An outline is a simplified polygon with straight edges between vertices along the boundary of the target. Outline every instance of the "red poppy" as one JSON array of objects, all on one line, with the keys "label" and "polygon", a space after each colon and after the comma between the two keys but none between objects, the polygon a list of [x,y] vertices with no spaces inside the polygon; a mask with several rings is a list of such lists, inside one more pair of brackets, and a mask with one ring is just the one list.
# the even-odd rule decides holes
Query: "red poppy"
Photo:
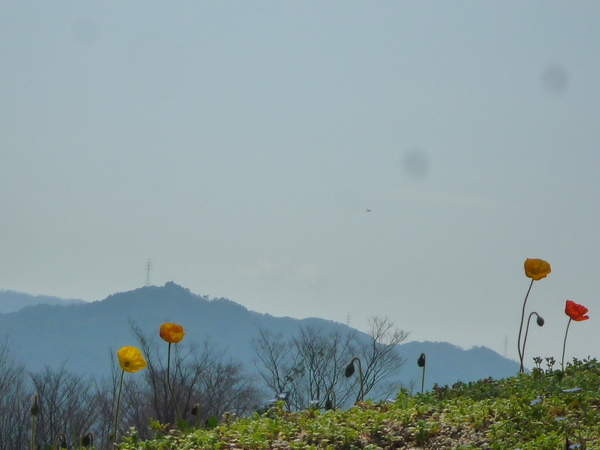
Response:
[{"label": "red poppy", "polygon": [[590,317],[586,315],[589,310],[584,306],[576,303],[568,299],[566,302],[565,312],[572,320],[577,321],[581,321],[588,320]]}]

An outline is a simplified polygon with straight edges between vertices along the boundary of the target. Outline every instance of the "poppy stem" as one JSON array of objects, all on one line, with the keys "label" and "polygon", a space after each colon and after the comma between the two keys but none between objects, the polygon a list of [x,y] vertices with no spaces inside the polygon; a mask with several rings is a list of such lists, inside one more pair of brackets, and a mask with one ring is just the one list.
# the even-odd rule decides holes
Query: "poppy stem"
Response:
[{"label": "poppy stem", "polygon": [[56,449],[67,448],[66,439],[66,435],[63,433],[58,433],[55,437],[53,447],[51,448]]},{"label": "poppy stem", "polygon": [[525,335],[523,341],[522,350],[521,361],[520,372],[524,372],[524,368],[523,363],[525,354],[525,350],[528,334],[530,323],[531,317],[535,314],[539,319],[539,314],[535,313],[537,312],[531,312],[528,318]]},{"label": "poppy stem", "polygon": [[567,336],[569,329],[570,324],[572,321],[572,319],[570,318],[568,323],[565,335],[563,346],[562,358],[561,363],[562,370],[564,371],[564,362],[565,352],[566,346]]},{"label": "poppy stem", "polygon": [[34,403],[31,409],[31,420],[32,422],[31,435],[30,450],[34,450],[35,448],[35,436],[36,428],[37,416],[39,413],[38,396],[36,393],[34,396]]},{"label": "poppy stem", "polygon": [[526,304],[534,280],[532,279],[529,287],[527,291],[523,305],[520,325],[518,339],[518,352],[520,360],[520,367],[519,374],[524,372],[523,360],[524,356],[524,348],[522,351],[521,344],[521,339],[522,331],[524,320]]},{"label": "poppy stem", "polygon": [[364,401],[364,384],[362,366],[360,358],[356,357],[354,357],[351,362],[351,364],[355,362],[353,361],[358,361],[359,373],[360,388],[359,395],[359,401]]},{"label": "poppy stem", "polygon": [[113,440],[116,444],[117,433],[118,427],[118,419],[120,407],[120,400],[122,389],[125,370],[122,370],[117,398],[116,408],[115,415],[114,433],[112,436]]},{"label": "poppy stem", "polygon": [[35,448],[35,439],[36,421],[36,417],[34,416],[33,415],[31,420],[32,422],[31,438],[30,445],[30,450],[34,450]]},{"label": "poppy stem", "polygon": [[421,393],[425,392],[424,391],[425,374],[426,364],[426,355],[425,353],[421,353],[421,354],[417,361],[418,366],[422,368],[422,380]]},{"label": "poppy stem", "polygon": [[326,396],[325,409],[327,410],[336,409],[336,396],[335,392],[331,389],[327,392]]},{"label": "poppy stem", "polygon": [[170,392],[174,406],[177,417],[178,422],[178,426],[181,427],[182,423],[182,422],[177,405],[176,399],[174,393],[170,380],[170,371],[171,349],[171,345],[172,345],[169,341],[168,346],[168,351],[167,374],[167,382]]}]

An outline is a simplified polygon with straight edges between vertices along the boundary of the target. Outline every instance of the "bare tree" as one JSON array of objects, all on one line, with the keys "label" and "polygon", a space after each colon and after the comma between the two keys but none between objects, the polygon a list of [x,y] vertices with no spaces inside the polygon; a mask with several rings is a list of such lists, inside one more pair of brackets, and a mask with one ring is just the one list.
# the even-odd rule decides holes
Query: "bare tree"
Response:
[{"label": "bare tree", "polygon": [[[6,343],[0,343],[0,450],[29,449],[31,432],[31,409],[34,393],[38,395],[39,414],[36,418],[36,431],[35,442],[42,448],[51,445],[58,433],[64,433],[68,449],[85,433],[93,432],[95,449],[114,449],[110,435],[114,430],[115,404],[121,371],[117,361],[115,352],[111,351],[112,374],[98,381],[91,377],[83,377],[67,371],[64,364],[58,369],[48,367],[38,372],[28,372],[10,356]],[[207,419],[214,417],[219,419],[226,411],[242,417],[254,411],[262,395],[254,385],[255,380],[246,374],[242,363],[229,358],[209,340],[201,346],[189,343],[175,346],[171,367],[175,396],[186,421],[192,424],[204,424]],[[133,328],[148,363],[148,369],[126,377],[121,401],[120,436],[134,425],[141,439],[152,438],[155,432],[150,427],[151,418],[163,424],[174,424],[173,404],[166,383],[165,346],[146,336],[139,329]],[[195,404],[199,404],[194,416],[191,411]]]},{"label": "bare tree", "polygon": [[298,395],[302,400],[298,406],[305,407],[324,407],[327,392],[331,390],[337,390],[337,399],[339,404],[344,404],[350,395],[351,382],[342,376],[344,368],[352,357],[355,347],[356,331],[350,329],[345,332],[339,327],[332,331],[326,333],[324,329],[318,329],[314,327],[300,328],[299,336],[291,339],[302,362],[303,376],[302,385],[296,388],[302,392]]},{"label": "bare tree", "polygon": [[111,349],[110,353],[111,361],[111,373],[109,377],[94,383],[94,397],[93,402],[97,411],[97,422],[93,430],[95,437],[94,439],[95,447],[99,449],[112,449],[113,447],[110,435],[113,431],[115,414],[115,403],[118,389],[120,370],[115,358],[115,354]]},{"label": "bare tree", "polygon": [[352,394],[352,387],[357,381],[344,378],[342,372],[356,351],[356,330],[339,328],[332,330],[308,326],[299,329],[298,335],[285,339],[282,333],[276,335],[262,328],[253,342],[255,354],[254,363],[265,384],[275,396],[281,395],[290,410],[298,410],[310,407],[324,407],[328,391],[332,390],[336,392],[338,404],[343,404]]},{"label": "bare tree", "polygon": [[44,371],[37,373],[30,373],[33,387],[39,398],[40,413],[37,419],[37,430],[36,434],[37,442],[51,444],[58,433],[76,438],[88,432],[95,425],[97,418],[97,410],[93,402],[94,397],[92,388],[94,381],[90,378],[83,378],[67,371],[62,364],[61,369],[55,370],[47,366]]},{"label": "bare tree", "polygon": [[297,403],[295,396],[299,378],[303,376],[304,369],[301,363],[301,358],[292,342],[285,341],[282,333],[276,335],[267,330],[260,328],[258,337],[254,338],[252,342],[255,353],[254,363],[258,370],[261,377],[266,385],[273,393],[277,397],[279,394],[289,407]]},{"label": "bare tree", "polygon": [[259,391],[254,385],[254,380],[244,373],[242,364],[233,360],[225,360],[214,362],[203,371],[202,384],[202,390],[196,393],[200,400],[199,404],[201,405],[198,420],[204,421],[212,417],[220,417],[226,412],[232,412],[239,416],[247,415],[255,409],[261,395]]},{"label": "bare tree", "polygon": [[[221,350],[208,339],[201,347],[193,343],[181,343],[174,346],[171,362],[171,380],[175,398],[183,420],[191,424],[204,422],[211,417],[219,418],[226,411],[241,415],[247,414],[259,402],[259,392],[254,386],[254,380],[244,372],[242,363],[226,358],[226,352]],[[123,422],[136,426],[140,438],[152,437],[148,426],[152,418],[163,424],[175,424],[175,414],[173,402],[166,381],[165,345],[153,337],[149,338],[137,327],[132,323],[132,328],[138,340],[142,352],[147,361],[147,367],[141,378],[128,380],[124,389],[123,403],[129,412],[124,418]],[[195,415],[191,414],[195,404],[200,405]]]},{"label": "bare tree", "polygon": [[395,327],[395,323],[388,318],[376,317],[372,317],[368,319],[369,329],[369,340],[359,342],[359,353],[364,365],[363,382],[363,391],[365,396],[370,392],[377,393],[374,389],[397,375],[404,362],[397,350],[397,345],[404,341],[410,334]]},{"label": "bare tree", "polygon": [[336,394],[338,406],[347,405],[351,398],[355,399],[355,394],[360,382],[358,377],[349,379],[343,376],[345,368],[354,357],[358,357],[362,362],[363,374],[363,393],[378,394],[397,374],[403,362],[395,347],[407,338],[408,334],[396,328],[389,319],[374,317],[369,320],[369,337],[360,336],[354,329],[339,327],[333,330],[321,328],[309,327],[301,328],[296,336],[287,339],[281,334],[274,334],[262,328],[252,343],[255,352],[254,363],[264,383],[274,395],[285,393],[285,400],[289,409],[296,410],[312,407],[323,407],[328,393],[332,389]]},{"label": "bare tree", "polygon": [[17,363],[10,354],[7,339],[0,346],[0,450],[10,450],[26,448],[29,443],[31,424],[30,408],[32,404],[33,395],[26,385],[26,374],[25,367]]}]

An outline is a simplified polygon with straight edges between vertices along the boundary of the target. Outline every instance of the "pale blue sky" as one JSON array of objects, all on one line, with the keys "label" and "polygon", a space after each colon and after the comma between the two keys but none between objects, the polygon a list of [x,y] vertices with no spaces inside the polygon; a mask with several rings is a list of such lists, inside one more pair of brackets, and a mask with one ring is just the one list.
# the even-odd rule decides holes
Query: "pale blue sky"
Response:
[{"label": "pale blue sky", "polygon": [[567,319],[563,311],[566,298],[589,306],[591,320],[571,326],[567,356],[600,356],[600,176],[600,1],[556,2],[543,0],[490,2],[400,1],[366,2],[1,2],[0,15],[0,288],[93,301],[144,285],[146,259],[152,258],[152,284],[174,281],[198,294],[229,298],[253,310],[295,317],[317,316],[345,322],[364,330],[368,316],[387,315],[416,340],[448,341],[461,346],[484,345],[504,354],[504,337],[509,339],[508,356],[515,358],[520,307],[529,283],[522,270],[525,258],[544,258],[552,264],[553,274],[535,284],[528,305],[547,319],[545,328],[531,330],[527,356],[560,356]]}]

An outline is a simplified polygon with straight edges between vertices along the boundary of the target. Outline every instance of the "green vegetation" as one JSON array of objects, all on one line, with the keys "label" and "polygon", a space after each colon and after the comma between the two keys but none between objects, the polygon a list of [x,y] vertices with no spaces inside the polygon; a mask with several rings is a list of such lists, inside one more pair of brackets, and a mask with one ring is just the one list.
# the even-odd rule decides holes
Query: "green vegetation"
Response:
[{"label": "green vegetation", "polygon": [[533,450],[564,449],[567,438],[571,448],[600,449],[600,365],[596,359],[580,361],[576,360],[563,371],[549,369],[545,372],[538,367],[530,374],[521,373],[514,377],[501,380],[486,379],[466,384],[460,382],[451,387],[437,387],[426,393],[413,396],[406,391],[401,391],[395,400],[376,403],[367,400],[345,411],[306,410],[296,413],[287,412],[282,401],[261,415],[257,413],[253,417],[238,419],[226,414],[220,424],[214,428],[185,431],[158,432],[153,440],[140,442],[134,429],[122,440],[120,450],[160,450],[209,449],[220,450],[238,448],[249,450],[286,449],[375,449],[379,448],[468,449],[484,448]]}]

